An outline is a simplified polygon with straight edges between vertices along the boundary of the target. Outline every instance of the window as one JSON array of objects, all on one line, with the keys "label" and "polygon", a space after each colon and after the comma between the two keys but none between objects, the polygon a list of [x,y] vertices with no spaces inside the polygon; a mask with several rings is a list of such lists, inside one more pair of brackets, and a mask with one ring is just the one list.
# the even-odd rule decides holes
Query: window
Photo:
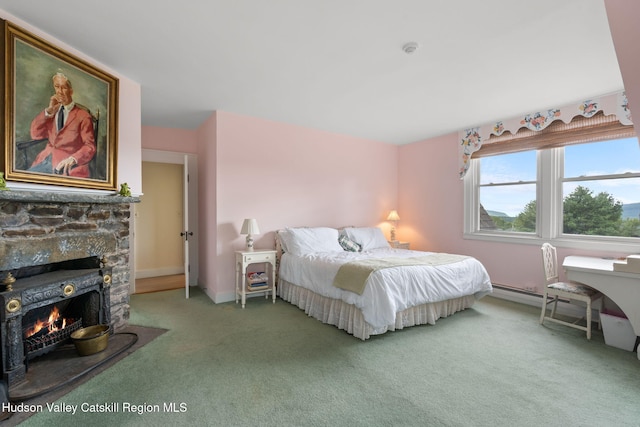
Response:
[{"label": "window", "polygon": [[640,151],[636,138],[629,138],[617,140],[564,147],[563,208],[563,234],[633,237],[640,237]]},{"label": "window", "polygon": [[589,132],[589,137],[568,135],[572,132],[579,135],[582,130],[567,129],[574,125],[561,123],[545,135],[546,130],[526,135],[510,135],[496,142],[484,145],[472,159],[465,181],[465,238],[520,242],[554,241],[562,246],[629,252],[638,252],[640,245],[640,148],[637,137],[629,137],[630,125],[623,131],[616,131],[609,118],[600,119],[608,122],[606,130],[598,131],[595,125]]},{"label": "window", "polygon": [[[526,151],[524,152],[479,158],[480,166],[480,178],[479,193],[480,205],[484,211],[480,213],[483,219],[480,223],[480,230],[499,230],[507,232],[536,232],[536,219],[535,204],[537,189],[537,164],[535,151]],[[532,213],[530,207],[532,200],[534,204]],[[526,211],[533,215],[527,216]]]}]

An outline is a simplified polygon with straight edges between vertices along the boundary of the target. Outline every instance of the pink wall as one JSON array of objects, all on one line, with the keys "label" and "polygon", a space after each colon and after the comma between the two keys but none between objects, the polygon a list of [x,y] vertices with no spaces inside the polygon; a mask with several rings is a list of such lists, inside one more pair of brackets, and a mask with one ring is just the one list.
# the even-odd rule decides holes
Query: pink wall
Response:
[{"label": "pink wall", "polygon": [[[640,25],[638,25],[638,19],[640,16],[640,2],[625,0],[605,0],[605,5],[615,48],[631,111],[633,112],[640,112],[640,50],[638,43],[640,39]],[[635,116],[639,116],[640,113],[636,113]]]},{"label": "pink wall", "polygon": [[474,256],[485,265],[493,282],[522,287],[523,288],[537,286],[540,276],[539,249],[534,246],[497,244],[463,239],[463,182],[458,178],[457,134],[451,134],[417,143],[401,146],[399,153],[399,207],[402,220],[398,226],[399,239],[411,241],[413,248],[420,250],[457,253]]},{"label": "pink wall", "polygon": [[141,150],[141,89],[139,84],[119,75],[119,104],[118,127],[118,140],[117,187],[126,182],[129,186],[133,195],[139,195],[142,191]]},{"label": "pink wall", "polygon": [[215,302],[234,300],[234,251],[245,248],[245,239],[238,232],[245,217],[257,217],[261,232],[256,238],[256,248],[274,248],[274,230],[288,226],[317,226],[378,225],[388,233],[389,225],[383,220],[397,202],[397,146],[340,135],[220,111],[215,113],[195,131],[149,127],[142,127],[142,148],[169,151],[196,152],[198,156],[199,192],[199,283]]},{"label": "pink wall", "polygon": [[[261,233],[256,238],[255,248],[274,248],[274,230],[288,226],[304,226],[387,225],[382,222],[390,210],[395,208],[397,200],[397,146],[224,112],[216,112],[217,130],[216,134],[217,156],[216,163],[205,161],[209,165],[216,164],[217,216],[209,215],[212,221],[217,218],[217,247],[210,241],[209,260],[216,253],[218,264],[215,279],[208,272],[206,286],[210,295],[217,301],[233,299],[234,285],[234,251],[244,248],[245,242],[239,231],[244,218],[257,217]],[[206,186],[213,184],[209,176]]]},{"label": "pink wall", "polygon": [[198,149],[196,131],[185,129],[168,128],[148,126],[142,126],[142,149],[152,149],[165,151],[186,153],[193,154],[197,153]]},{"label": "pink wall", "polygon": [[[214,113],[197,129],[198,159],[199,223],[199,284],[215,302],[216,274],[218,270],[218,227],[216,222],[218,201],[216,180],[218,159],[217,154],[217,125],[219,113]],[[226,265],[226,269],[234,271],[233,262]]]}]

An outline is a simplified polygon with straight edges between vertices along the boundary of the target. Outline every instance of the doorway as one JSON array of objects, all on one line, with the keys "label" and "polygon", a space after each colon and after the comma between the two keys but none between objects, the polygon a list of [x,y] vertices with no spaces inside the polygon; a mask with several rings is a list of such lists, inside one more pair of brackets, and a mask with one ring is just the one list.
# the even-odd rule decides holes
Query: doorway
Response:
[{"label": "doorway", "polygon": [[135,205],[136,237],[135,246],[136,276],[136,293],[150,292],[180,288],[184,286],[184,254],[180,235],[183,223],[183,187],[182,183],[183,165],[176,164],[142,161],[142,176],[143,192],[140,203]]},{"label": "doorway", "polygon": [[187,299],[189,295],[189,286],[197,285],[197,175],[195,155],[142,149],[142,176],[143,194],[140,202],[134,206],[134,220],[135,228],[134,239],[135,293],[154,292],[185,287]]}]

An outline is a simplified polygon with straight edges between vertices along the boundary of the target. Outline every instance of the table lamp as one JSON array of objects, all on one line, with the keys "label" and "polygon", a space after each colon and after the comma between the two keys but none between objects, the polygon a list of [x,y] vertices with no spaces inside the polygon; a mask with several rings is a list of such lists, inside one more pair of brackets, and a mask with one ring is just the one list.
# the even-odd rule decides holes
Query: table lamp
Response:
[{"label": "table lamp", "polygon": [[392,210],[389,214],[387,218],[387,220],[391,222],[392,226],[391,227],[390,236],[390,240],[392,241],[396,241],[395,230],[396,225],[397,227],[397,223],[400,219],[400,218],[396,210]]},{"label": "table lamp", "polygon": [[249,218],[244,220],[241,230],[240,234],[247,235],[246,240],[247,250],[253,251],[253,245],[254,241],[252,235],[255,234],[259,234],[260,232],[258,227],[257,220],[252,218]]}]

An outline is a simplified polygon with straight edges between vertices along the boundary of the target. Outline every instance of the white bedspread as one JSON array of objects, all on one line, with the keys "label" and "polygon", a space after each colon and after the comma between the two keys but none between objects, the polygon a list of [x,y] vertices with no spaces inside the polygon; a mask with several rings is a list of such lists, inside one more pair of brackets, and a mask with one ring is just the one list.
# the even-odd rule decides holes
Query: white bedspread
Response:
[{"label": "white bedspread", "polygon": [[428,255],[430,253],[408,250],[386,248],[357,253],[346,251],[295,256],[286,253],[282,255],[278,276],[289,282],[309,289],[321,295],[341,300],[359,307],[366,321],[375,328],[394,324],[396,313],[417,305],[470,295],[480,298],[492,291],[489,275],[483,265],[478,260],[470,257],[457,263],[433,266],[406,266],[382,269],[374,272],[369,276],[365,290],[362,295],[340,289],[333,286],[333,281],[341,264],[359,259],[399,257],[405,258]]}]

